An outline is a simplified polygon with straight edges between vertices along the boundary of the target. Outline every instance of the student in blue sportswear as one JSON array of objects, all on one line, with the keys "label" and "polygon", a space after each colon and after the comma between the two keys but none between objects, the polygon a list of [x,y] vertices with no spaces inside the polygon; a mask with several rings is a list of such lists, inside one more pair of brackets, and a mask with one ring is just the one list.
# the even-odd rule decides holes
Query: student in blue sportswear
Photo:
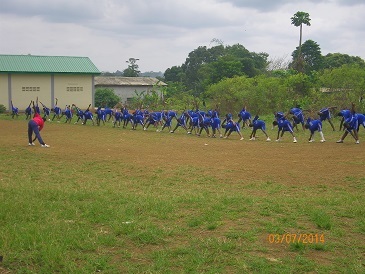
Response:
[{"label": "student in blue sportswear", "polygon": [[66,115],[66,119],[65,123],[71,123],[73,115],[72,110],[70,105],[67,105],[65,110],[64,113],[65,117]]},{"label": "student in blue sportswear", "polygon": [[177,123],[175,127],[171,132],[170,130],[170,133],[174,133],[178,127],[182,127],[183,128],[188,132],[188,129],[186,125],[186,120],[187,120],[189,116],[188,113],[184,111],[179,117],[178,119],[177,117]]},{"label": "student in blue sportswear", "polygon": [[344,133],[341,138],[336,142],[339,143],[343,143],[344,140],[349,133],[355,139],[355,143],[359,145],[358,130],[357,132],[358,126],[358,118],[356,114],[355,108],[355,104],[353,103],[352,102],[352,107],[350,113],[352,114],[349,116],[343,116],[344,118],[343,124],[345,132]]},{"label": "student in blue sportswear", "polygon": [[341,117],[340,127],[339,129],[341,132],[343,124],[345,120],[346,119],[350,118],[352,115],[351,110],[347,109],[344,109],[339,112],[338,112],[337,116]]},{"label": "student in blue sportswear", "polygon": [[15,115],[16,116],[18,117],[19,116],[19,112],[18,108],[14,106],[12,100],[11,101],[12,112],[12,116],[13,120]]},{"label": "student in blue sportswear", "polygon": [[88,108],[84,111],[83,116],[83,120],[82,124],[85,125],[86,125],[87,120],[91,120],[93,125],[94,125],[93,114],[90,110],[90,108],[91,104],[89,104]]},{"label": "student in blue sportswear", "polygon": [[335,130],[335,128],[333,124],[331,119],[332,119],[331,111],[334,109],[338,108],[334,106],[330,107],[322,108],[318,113],[321,122],[322,122],[326,120],[329,122],[333,130],[334,132]]},{"label": "student in blue sportswear", "polygon": [[104,110],[99,106],[96,111],[95,113],[96,115],[96,122],[98,126],[100,126],[100,122],[103,122],[103,125],[105,125],[106,119],[106,115]]},{"label": "student in blue sportswear", "polygon": [[302,109],[298,106],[294,107],[295,108],[290,109],[289,114],[293,115],[292,116],[293,122],[293,127],[295,127],[298,131],[298,129],[297,125],[300,124],[302,125],[303,130],[305,130],[304,121],[304,117]]},{"label": "student in blue sportswear", "polygon": [[246,107],[243,107],[241,111],[238,114],[239,120],[237,122],[239,125],[242,120],[242,128],[243,128],[247,125],[248,127],[251,122],[251,116],[250,112],[247,111]]},{"label": "student in blue sportswear", "polygon": [[286,131],[290,132],[293,138],[293,142],[297,144],[297,140],[294,134],[293,128],[291,124],[287,119],[283,118],[282,119],[278,119],[278,120],[273,122],[273,126],[278,126],[278,130],[276,142],[280,141]]},{"label": "student in blue sportswear", "polygon": [[244,139],[240,131],[240,127],[239,124],[233,121],[232,116],[231,114],[227,114],[225,119],[222,124],[222,128],[223,126],[225,128],[225,132],[223,138],[228,138],[232,132],[236,132],[239,134],[240,138],[240,140],[242,140]]},{"label": "student in blue sportswear", "polygon": [[58,100],[56,97],[55,101],[56,100],[54,107],[51,110],[53,111],[54,115],[52,119],[52,121],[57,117],[58,122],[59,121],[62,113],[62,111],[60,107],[58,107],[57,102],[58,104]]},{"label": "student in blue sportswear", "polygon": [[33,101],[31,101],[29,105],[25,110],[26,118],[24,119],[29,120],[27,119],[31,118],[32,114],[32,110],[31,105]]},{"label": "student in blue sportswear", "polygon": [[271,140],[266,132],[266,126],[264,121],[260,120],[258,115],[256,115],[253,120],[252,123],[248,126],[252,127],[252,132],[249,140],[255,140],[256,136],[256,133],[259,128],[263,133],[264,133],[266,137],[266,141],[271,141]]},{"label": "student in blue sportswear", "polygon": [[50,108],[49,108],[41,102],[40,102],[43,108],[43,116],[46,120],[50,121],[50,115],[51,111]]},{"label": "student in blue sportswear", "polygon": [[322,129],[322,121],[320,120],[313,120],[310,118],[308,118],[306,123],[305,126],[306,129],[309,129],[310,133],[309,142],[314,142],[314,141],[313,137],[315,132],[318,131],[321,137],[321,141],[319,142],[325,142],[325,140]]},{"label": "student in blue sportswear", "polygon": [[115,126],[118,122],[118,127],[120,127],[121,122],[123,114],[122,116],[122,112],[118,111],[118,110],[116,107],[113,112],[114,113],[113,117],[114,117],[113,123],[113,127],[115,127]]},{"label": "student in blue sportswear", "polygon": [[74,104],[72,104],[72,107],[75,108],[76,112],[77,120],[74,124],[76,124],[80,121],[79,120],[83,121],[83,118],[84,112],[80,109]]},{"label": "student in blue sportswear", "polygon": [[144,124],[143,113],[138,111],[136,111],[133,115],[133,121],[132,130],[136,130],[137,125],[140,124],[144,129]]},{"label": "student in blue sportswear", "polygon": [[365,129],[365,114],[358,114],[360,113],[356,114],[357,115],[358,125],[358,126],[357,130],[358,132],[360,127],[362,124]]}]

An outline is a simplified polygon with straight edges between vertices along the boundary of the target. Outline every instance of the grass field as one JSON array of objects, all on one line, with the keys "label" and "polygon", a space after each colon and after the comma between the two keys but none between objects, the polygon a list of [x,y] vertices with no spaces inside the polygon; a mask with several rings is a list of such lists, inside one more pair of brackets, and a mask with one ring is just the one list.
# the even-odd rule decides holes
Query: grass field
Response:
[{"label": "grass field", "polygon": [[[248,141],[249,130],[243,130],[244,140],[240,142],[234,132],[229,139],[216,139],[186,135],[182,131],[171,134],[166,131],[158,133],[151,128],[147,131],[112,128],[111,124],[98,127],[46,122],[42,137],[51,148],[27,147],[27,124],[22,115],[17,121],[3,115],[0,119],[0,255],[4,257],[0,265],[0,273],[268,273],[365,273],[365,129],[360,129],[360,144],[356,145],[350,135],[342,145],[334,143],[342,133],[330,131],[329,125],[325,124],[326,143],[319,143],[319,135],[314,143],[307,143],[308,132],[298,132],[298,143],[294,144],[290,135],[285,135],[282,142],[266,142],[263,134],[258,132],[259,140]],[[274,141],[276,132],[269,129],[269,135]]]}]

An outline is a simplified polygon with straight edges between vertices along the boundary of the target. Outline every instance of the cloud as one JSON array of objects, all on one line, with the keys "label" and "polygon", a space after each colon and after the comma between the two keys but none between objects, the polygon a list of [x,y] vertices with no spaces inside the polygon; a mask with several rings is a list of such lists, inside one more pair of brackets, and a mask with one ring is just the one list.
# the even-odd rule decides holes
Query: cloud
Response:
[{"label": "cloud", "polygon": [[94,20],[100,17],[100,10],[103,10],[104,2],[95,0],[51,0],[53,1],[35,0],[30,1],[24,0],[3,0],[1,4],[1,13],[26,17],[39,17],[46,21],[51,22],[83,22],[89,20]]},{"label": "cloud", "polygon": [[298,45],[299,37],[299,29],[291,24],[290,18],[298,11],[304,11],[310,13],[311,27],[303,26],[303,41],[310,39],[315,41],[320,45],[323,54],[330,52],[339,52],[354,55],[364,55],[361,45],[365,43],[365,28],[362,17],[365,11],[365,6],[362,1],[322,0],[317,1],[311,0],[292,1],[286,0],[270,1],[258,0],[254,1],[234,0],[157,0],[153,1],[141,0],[55,0],[51,1],[41,0],[2,0],[0,12],[0,35],[5,42],[0,43],[0,54],[23,54],[88,56],[100,70],[107,71],[123,70],[127,67],[125,60],[131,57],[138,58],[141,71],[158,70],[164,71],[169,67],[182,64],[190,52],[200,46],[209,46],[213,38],[222,40],[225,45],[241,44],[249,50],[256,52],[268,52],[269,58],[289,56]]},{"label": "cloud", "polygon": [[[236,7],[243,8],[248,8],[256,10],[262,12],[272,12],[281,8],[283,5],[296,3],[303,3],[303,1],[299,0],[278,0],[274,1],[260,0],[216,0],[223,3],[228,3]],[[306,2],[318,3],[321,0],[307,0]]]}]

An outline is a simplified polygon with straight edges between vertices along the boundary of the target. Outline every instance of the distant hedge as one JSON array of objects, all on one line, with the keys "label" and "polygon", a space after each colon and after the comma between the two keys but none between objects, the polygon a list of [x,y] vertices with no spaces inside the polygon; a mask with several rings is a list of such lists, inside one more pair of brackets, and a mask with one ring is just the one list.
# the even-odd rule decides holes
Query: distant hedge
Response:
[{"label": "distant hedge", "polygon": [[0,113],[5,113],[6,111],[6,107],[4,105],[0,104]]}]

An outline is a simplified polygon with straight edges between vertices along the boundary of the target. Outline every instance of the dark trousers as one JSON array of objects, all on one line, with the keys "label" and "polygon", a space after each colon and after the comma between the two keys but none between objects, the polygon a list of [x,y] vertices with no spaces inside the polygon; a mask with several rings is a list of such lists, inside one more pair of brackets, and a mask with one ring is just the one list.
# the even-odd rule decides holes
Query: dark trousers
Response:
[{"label": "dark trousers", "polygon": [[37,123],[33,120],[30,120],[28,124],[28,137],[29,143],[32,143],[32,136],[33,132],[35,133],[37,140],[38,138],[39,143],[43,145],[45,144],[41,137]]}]

